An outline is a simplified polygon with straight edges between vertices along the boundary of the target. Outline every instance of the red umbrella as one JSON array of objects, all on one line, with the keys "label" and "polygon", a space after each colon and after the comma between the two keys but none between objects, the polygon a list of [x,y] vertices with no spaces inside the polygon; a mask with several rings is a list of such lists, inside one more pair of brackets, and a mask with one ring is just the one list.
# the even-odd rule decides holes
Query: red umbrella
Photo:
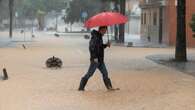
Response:
[{"label": "red umbrella", "polygon": [[127,22],[128,20],[129,19],[125,16],[117,12],[103,12],[98,14],[94,16],[93,16],[86,21],[84,26],[88,28],[90,28],[100,26],[108,26],[116,24],[122,24]]}]

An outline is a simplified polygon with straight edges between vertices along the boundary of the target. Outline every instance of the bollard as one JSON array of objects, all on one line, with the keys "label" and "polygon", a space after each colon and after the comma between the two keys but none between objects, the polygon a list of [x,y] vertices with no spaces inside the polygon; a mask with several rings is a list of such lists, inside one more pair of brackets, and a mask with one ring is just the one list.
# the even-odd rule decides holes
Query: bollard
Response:
[{"label": "bollard", "polygon": [[8,75],[6,69],[7,68],[3,68],[3,80],[7,80],[8,79]]},{"label": "bollard", "polygon": [[57,33],[55,33],[54,35],[55,37],[59,37],[61,36]]},{"label": "bollard", "polygon": [[84,35],[85,40],[86,39],[90,39],[90,36],[88,35]]},{"label": "bollard", "polygon": [[35,36],[36,35],[32,34],[32,38],[35,38]]},{"label": "bollard", "polygon": [[132,47],[133,46],[133,42],[128,42],[127,45],[127,47]]},{"label": "bollard", "polygon": [[23,43],[22,46],[25,50],[26,48],[26,47]]}]

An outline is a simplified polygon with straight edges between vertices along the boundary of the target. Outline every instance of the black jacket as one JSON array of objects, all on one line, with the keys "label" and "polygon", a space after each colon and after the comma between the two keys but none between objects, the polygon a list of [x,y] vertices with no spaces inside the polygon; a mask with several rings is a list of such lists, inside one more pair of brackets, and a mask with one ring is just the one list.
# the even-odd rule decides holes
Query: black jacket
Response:
[{"label": "black jacket", "polygon": [[89,43],[90,58],[91,61],[93,61],[96,57],[100,63],[103,62],[104,62],[104,49],[108,46],[104,44],[103,45],[102,34],[95,30],[94,29],[91,33],[91,39]]}]

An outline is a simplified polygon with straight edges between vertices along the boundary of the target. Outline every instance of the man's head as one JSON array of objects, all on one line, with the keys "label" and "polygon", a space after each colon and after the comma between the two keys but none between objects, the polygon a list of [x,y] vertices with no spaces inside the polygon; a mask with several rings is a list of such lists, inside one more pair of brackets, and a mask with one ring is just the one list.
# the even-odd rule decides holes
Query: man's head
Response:
[{"label": "man's head", "polygon": [[107,26],[101,26],[99,27],[99,31],[103,36],[105,34],[107,30]]}]

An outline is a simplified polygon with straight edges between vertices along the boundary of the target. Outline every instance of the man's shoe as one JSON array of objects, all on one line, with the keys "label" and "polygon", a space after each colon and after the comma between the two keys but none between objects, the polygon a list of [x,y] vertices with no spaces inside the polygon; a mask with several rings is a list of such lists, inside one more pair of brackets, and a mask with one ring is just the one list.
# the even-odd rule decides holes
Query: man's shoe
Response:
[{"label": "man's shoe", "polygon": [[87,83],[88,79],[82,78],[80,84],[78,91],[79,90],[80,91],[84,91],[84,89]]},{"label": "man's shoe", "polygon": [[108,78],[104,78],[103,80],[105,85],[108,90],[111,89],[112,89],[112,84],[110,79]]},{"label": "man's shoe", "polygon": [[108,91],[113,91],[120,90],[120,88],[109,88]]},{"label": "man's shoe", "polygon": [[83,89],[79,88],[78,91],[86,91]]}]

